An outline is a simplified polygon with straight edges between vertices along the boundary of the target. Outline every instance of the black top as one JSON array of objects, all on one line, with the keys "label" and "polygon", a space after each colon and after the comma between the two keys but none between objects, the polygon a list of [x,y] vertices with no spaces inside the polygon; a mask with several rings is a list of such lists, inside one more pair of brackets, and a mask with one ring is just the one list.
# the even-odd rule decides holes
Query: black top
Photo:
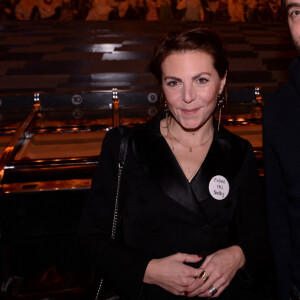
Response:
[{"label": "black top", "polygon": [[[121,217],[118,240],[114,241],[110,240],[116,186],[117,168],[120,143],[120,135],[118,129],[112,129],[104,139],[98,167],[93,180],[91,192],[85,206],[85,212],[82,221],[80,238],[93,264],[99,267],[104,277],[117,283],[121,293],[129,299],[137,299],[142,290],[143,299],[173,299],[178,298],[158,287],[142,283],[147,264],[153,258],[160,258],[179,252],[206,255],[232,245],[239,245],[244,251],[246,258],[246,270],[253,274],[260,258],[262,231],[263,203],[253,150],[249,142],[221,128],[219,133],[216,129],[211,147],[201,167],[191,182],[189,183],[174,156],[170,148],[160,132],[160,121],[164,116],[160,114],[148,122],[129,130],[130,136],[126,161],[122,178],[121,201]],[[242,270],[219,298],[232,300],[240,298],[240,292],[247,293],[248,278],[243,281],[246,271]],[[210,183],[215,183],[214,188],[209,189]],[[230,192],[226,194],[227,187]]]},{"label": "black top", "polygon": [[291,80],[279,87],[265,106],[264,111],[264,155],[268,210],[269,222],[270,238],[276,264],[278,281],[280,290],[280,299],[284,300],[288,299],[291,288],[294,283],[300,285],[300,195],[299,189],[300,185],[299,176],[300,160],[300,56],[294,59],[289,68]]}]

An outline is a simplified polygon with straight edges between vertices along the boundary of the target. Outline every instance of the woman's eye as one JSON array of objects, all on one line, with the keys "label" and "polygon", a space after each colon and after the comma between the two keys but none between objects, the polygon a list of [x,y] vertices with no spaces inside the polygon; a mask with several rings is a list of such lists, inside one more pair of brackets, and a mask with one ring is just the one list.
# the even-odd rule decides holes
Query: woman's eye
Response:
[{"label": "woman's eye", "polygon": [[201,84],[207,83],[209,81],[205,78],[201,77],[200,79],[199,77],[197,81]]},{"label": "woman's eye", "polygon": [[171,86],[176,86],[178,82],[174,80],[175,81],[171,81],[167,82],[167,85],[173,87]]},{"label": "woman's eye", "polygon": [[290,16],[293,18],[294,18],[300,15],[300,10],[293,10],[290,12]]}]

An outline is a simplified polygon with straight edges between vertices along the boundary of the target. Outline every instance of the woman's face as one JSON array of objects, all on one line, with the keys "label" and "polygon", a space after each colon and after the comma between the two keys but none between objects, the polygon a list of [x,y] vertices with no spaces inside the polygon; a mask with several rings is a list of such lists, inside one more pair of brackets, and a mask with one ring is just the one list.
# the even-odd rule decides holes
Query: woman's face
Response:
[{"label": "woman's face", "polygon": [[161,65],[162,71],[162,89],[171,112],[173,116],[182,128],[189,130],[195,130],[199,128],[207,122],[212,120],[218,94],[222,92],[226,82],[226,76],[221,79],[213,65],[213,61],[212,56],[202,51],[187,51],[185,52],[174,52],[167,56]]}]

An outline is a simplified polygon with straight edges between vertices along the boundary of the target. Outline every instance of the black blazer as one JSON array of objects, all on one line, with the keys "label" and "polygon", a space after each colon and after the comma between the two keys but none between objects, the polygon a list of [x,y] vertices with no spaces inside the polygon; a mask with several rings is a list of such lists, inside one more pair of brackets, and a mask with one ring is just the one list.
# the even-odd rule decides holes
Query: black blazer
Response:
[{"label": "black blazer", "polygon": [[279,298],[282,300],[289,300],[292,287],[296,284],[300,289],[300,199],[299,186],[300,152],[300,69],[300,55],[293,60],[288,69],[290,77],[290,80],[280,86],[269,99],[264,108],[264,136],[264,156],[268,220],[271,244],[274,256],[279,290]]},{"label": "black blazer", "polygon": [[[118,158],[120,143],[120,135],[117,129],[110,130],[104,139],[98,167],[93,180],[91,191],[86,203],[81,225],[80,238],[92,263],[98,267],[106,279],[117,283],[121,293],[129,299],[137,299],[142,292],[144,299],[172,299],[176,297],[158,287],[145,284],[142,281],[147,264],[153,258],[160,258],[179,252],[206,255],[231,245],[239,245],[244,251],[249,272],[253,271],[259,260],[262,234],[263,203],[253,150],[250,143],[222,128],[215,132],[214,138],[206,158],[198,172],[189,184],[167,143],[160,133],[160,121],[163,115],[159,115],[147,123],[131,129],[127,157],[122,178],[119,237],[114,241],[110,240],[116,185]],[[234,291],[241,286],[241,281],[234,279],[227,291],[223,293],[223,298],[232,300]],[[220,183],[218,188],[209,190],[210,181]],[[229,185],[229,193],[222,195]],[[222,200],[214,199],[223,196]],[[245,274],[236,275],[237,278]],[[221,181],[225,179],[225,184]]]}]

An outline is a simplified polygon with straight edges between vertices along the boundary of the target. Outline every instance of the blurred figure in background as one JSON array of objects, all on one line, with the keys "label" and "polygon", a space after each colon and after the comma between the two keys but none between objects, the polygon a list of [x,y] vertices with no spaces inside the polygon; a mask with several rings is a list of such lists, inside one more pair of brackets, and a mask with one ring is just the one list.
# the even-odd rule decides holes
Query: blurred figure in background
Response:
[{"label": "blurred figure in background", "polygon": [[230,17],[230,21],[233,22],[245,22],[245,18],[244,5],[243,0],[228,0],[228,12]]},{"label": "blurred figure in background", "polygon": [[276,22],[281,20],[282,13],[281,12],[281,2],[277,0],[270,0],[267,2],[266,9],[266,13],[267,21],[276,21]]},{"label": "blurred figure in background", "polygon": [[252,22],[257,21],[257,11],[258,1],[256,0],[246,0],[246,10],[245,15],[246,13],[246,19],[247,21]]},{"label": "blurred figure in background", "polygon": [[115,9],[116,19],[125,19],[129,9],[131,8],[129,0],[124,0],[122,1],[117,1],[119,2],[113,1],[113,2],[111,1],[109,2],[111,6],[113,6]]},{"label": "blurred figure in background", "polygon": [[156,0],[146,0],[147,9],[146,20],[149,21],[158,21],[157,7],[157,3]]},{"label": "blurred figure in background", "polygon": [[73,13],[74,13],[71,0],[62,0],[61,11],[60,20],[63,21],[69,21],[73,20]]},{"label": "blurred figure in background", "polygon": [[34,19],[36,15],[38,10],[37,5],[37,1],[35,0],[21,0],[16,4],[15,9],[15,16],[17,20],[30,20]]},{"label": "blurred figure in background", "polygon": [[86,20],[100,20],[104,21],[109,19],[109,15],[113,8],[109,5],[108,0],[94,0],[86,18]]},{"label": "blurred figure in background", "polygon": [[229,21],[228,6],[228,0],[220,0],[219,2],[219,6],[217,12],[217,20],[224,21]]},{"label": "blurred figure in background", "polygon": [[138,17],[139,20],[145,20],[146,18],[146,17],[148,10],[148,6],[146,0],[138,0],[136,6]]},{"label": "blurred figure in background", "polygon": [[204,21],[204,9],[201,0],[186,0],[186,9],[185,13],[184,20],[185,21],[189,22]]},{"label": "blurred figure in background", "polygon": [[184,21],[184,18],[186,10],[186,4],[187,0],[177,0],[176,11],[175,15],[175,19],[179,21]]},{"label": "blurred figure in background", "polygon": [[259,22],[260,21],[265,21],[266,19],[266,12],[267,0],[258,0],[257,17]]},{"label": "blurred figure in background", "polygon": [[169,0],[157,0],[157,4],[159,16],[159,20],[162,21],[169,21],[173,20],[173,16],[171,8],[171,1]]},{"label": "blurred figure in background", "polygon": [[206,0],[205,5],[205,15],[207,16],[206,20],[209,21],[216,20],[217,18],[217,11],[219,8],[219,0]]},{"label": "blurred figure in background", "polygon": [[0,0],[0,19],[3,20],[7,20],[14,19],[15,17],[14,12],[14,8],[15,4],[14,1],[6,0]]},{"label": "blurred figure in background", "polygon": [[49,20],[59,19],[61,14],[61,9],[62,1],[60,0],[40,0],[38,4],[38,9],[39,17],[40,19]]}]

